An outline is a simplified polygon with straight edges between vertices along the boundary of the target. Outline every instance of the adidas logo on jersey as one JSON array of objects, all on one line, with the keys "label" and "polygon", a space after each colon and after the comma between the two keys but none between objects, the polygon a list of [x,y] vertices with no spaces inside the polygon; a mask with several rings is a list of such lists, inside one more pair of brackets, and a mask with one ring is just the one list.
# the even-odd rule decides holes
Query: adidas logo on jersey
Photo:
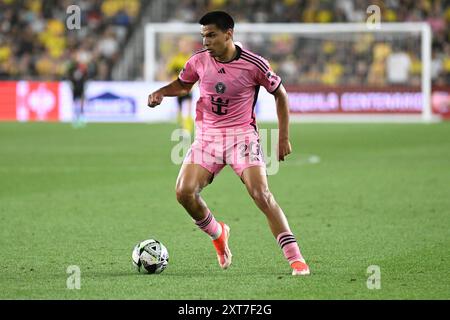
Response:
[{"label": "adidas logo on jersey", "polygon": [[218,73],[225,74],[225,72],[224,68],[221,68],[218,72]]}]

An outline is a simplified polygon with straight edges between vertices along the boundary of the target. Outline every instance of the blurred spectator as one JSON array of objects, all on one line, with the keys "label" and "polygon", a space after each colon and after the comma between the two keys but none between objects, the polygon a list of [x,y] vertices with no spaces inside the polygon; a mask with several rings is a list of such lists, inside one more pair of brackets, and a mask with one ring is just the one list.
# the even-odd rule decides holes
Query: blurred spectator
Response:
[{"label": "blurred spectator", "polygon": [[98,42],[97,49],[99,53],[99,54],[108,59],[115,60],[115,56],[119,48],[118,47],[118,42],[113,31],[110,27],[106,29],[101,38]]},{"label": "blurred spectator", "polygon": [[390,54],[387,59],[386,67],[387,71],[387,76],[389,83],[395,84],[402,83],[407,83],[409,76],[409,72],[411,64],[411,60],[409,56],[406,52],[400,50],[396,50]]}]

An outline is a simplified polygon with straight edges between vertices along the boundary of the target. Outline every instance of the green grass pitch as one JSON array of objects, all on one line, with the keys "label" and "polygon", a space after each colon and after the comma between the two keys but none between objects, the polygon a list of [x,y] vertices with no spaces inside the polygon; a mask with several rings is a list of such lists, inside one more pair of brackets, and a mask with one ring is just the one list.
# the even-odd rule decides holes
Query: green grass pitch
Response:
[{"label": "green grass pitch", "polygon": [[[75,130],[68,124],[32,124],[2,123],[0,131],[0,299],[339,299],[450,299],[450,123],[432,124],[291,124],[292,155],[281,165],[279,173],[268,178],[271,190],[286,214],[312,271],[310,277],[291,277],[289,268],[269,230],[264,215],[260,213],[231,169],[227,167],[202,194],[218,219],[227,222],[231,228],[230,247],[234,256],[232,268],[224,271],[219,268],[213,247],[207,236],[198,230],[175,199],[174,186],[179,167],[170,161],[171,148],[177,143],[169,140],[175,125],[121,124],[89,124],[86,128]],[[151,237],[158,239],[167,246],[170,254],[169,267],[160,275],[137,274],[131,266],[131,251],[136,242]],[[67,289],[67,268],[72,265],[80,266],[81,274],[81,290]],[[372,265],[379,266],[381,289],[367,289],[368,269]],[[305,160],[312,155],[319,157],[319,163],[309,163]]]}]

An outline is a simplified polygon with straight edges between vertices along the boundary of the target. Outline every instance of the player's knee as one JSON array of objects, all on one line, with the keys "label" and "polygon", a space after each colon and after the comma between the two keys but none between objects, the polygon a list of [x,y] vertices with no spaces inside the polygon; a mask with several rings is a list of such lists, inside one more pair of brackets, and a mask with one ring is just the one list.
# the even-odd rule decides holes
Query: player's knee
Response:
[{"label": "player's knee", "polygon": [[196,188],[193,187],[188,185],[182,185],[176,187],[176,195],[177,201],[181,204],[185,204],[190,202],[195,199],[195,196],[197,192]]},{"label": "player's knee", "polygon": [[251,196],[255,202],[261,209],[270,208],[270,205],[271,207],[273,201],[273,197],[269,189],[263,188],[261,188],[251,189],[250,194]]}]

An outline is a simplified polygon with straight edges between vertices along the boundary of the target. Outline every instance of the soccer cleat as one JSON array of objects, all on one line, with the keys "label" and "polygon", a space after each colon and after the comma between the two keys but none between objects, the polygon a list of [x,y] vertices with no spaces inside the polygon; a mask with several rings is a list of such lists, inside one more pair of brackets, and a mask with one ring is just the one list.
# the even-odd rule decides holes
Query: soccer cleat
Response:
[{"label": "soccer cleat", "polygon": [[296,261],[291,264],[292,270],[293,268],[292,275],[296,276],[299,275],[308,275],[310,274],[310,270],[308,266],[305,262],[300,261]]},{"label": "soccer cleat", "polygon": [[213,241],[214,246],[216,250],[219,264],[222,269],[226,269],[231,265],[232,259],[232,255],[230,250],[228,246],[228,241],[230,233],[230,229],[229,226],[222,222],[219,222],[222,228],[222,232],[219,238]]}]

